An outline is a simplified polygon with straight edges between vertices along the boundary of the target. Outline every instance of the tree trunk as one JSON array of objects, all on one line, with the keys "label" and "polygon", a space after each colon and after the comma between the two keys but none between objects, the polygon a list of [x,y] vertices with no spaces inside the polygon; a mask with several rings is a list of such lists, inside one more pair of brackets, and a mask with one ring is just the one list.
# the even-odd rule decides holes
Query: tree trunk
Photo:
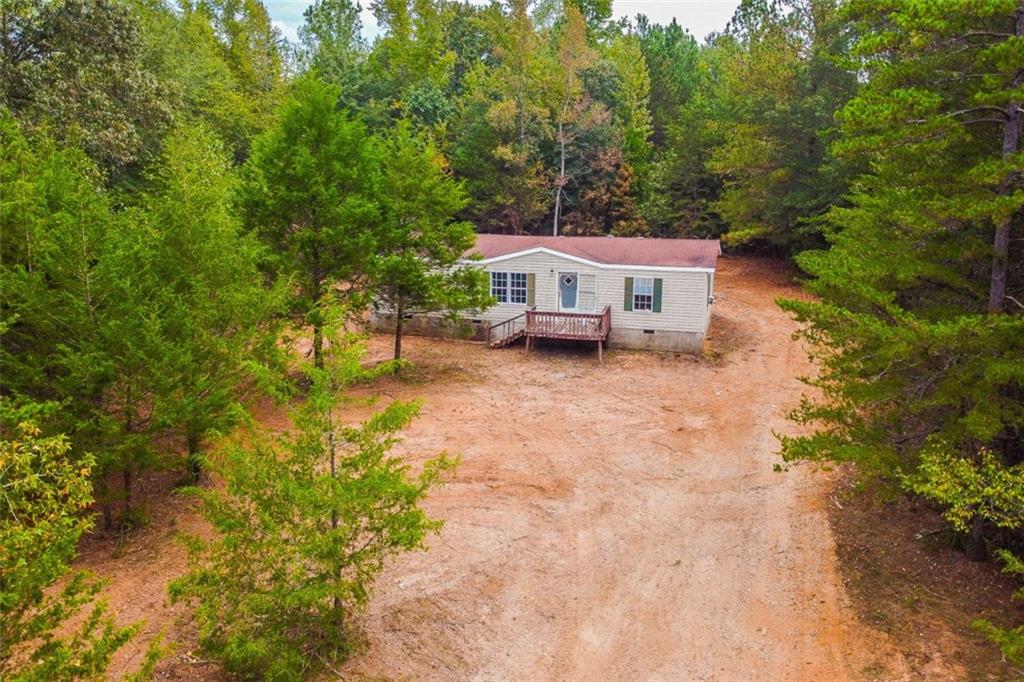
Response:
[{"label": "tree trunk", "polygon": [[[993,242],[993,257],[990,282],[990,294],[988,307],[989,313],[1002,313],[1005,309],[1010,234],[1014,215],[1010,215],[997,226]],[[1021,127],[1024,117],[1019,100],[1010,103],[1008,117],[1003,129],[1002,155],[1005,160],[1018,152]],[[1003,182],[998,191],[1003,195],[1011,194],[1019,182],[1020,174],[1014,171]],[[1024,2],[1016,11],[1015,34],[1019,37],[1024,36]],[[1013,82],[1015,89],[1024,83],[1024,71],[1018,70]]]},{"label": "tree trunk", "polygon": [[[132,479],[132,473],[131,466],[127,465],[122,468],[123,490],[124,499],[123,502],[123,510],[122,529],[127,522],[131,509]],[[134,404],[132,399],[133,393],[129,384],[126,400],[127,410],[125,422],[125,433],[130,436],[133,432],[134,428]]]},{"label": "tree trunk", "polygon": [[111,532],[114,527],[113,515],[109,483],[104,476],[96,485],[101,500],[101,506],[103,521],[103,528],[105,532]]},{"label": "tree trunk", "polygon": [[[401,360],[403,325],[403,316],[404,312],[401,300],[399,298],[396,308],[395,332],[394,351],[394,360]],[[396,372],[399,370],[396,366]]]},{"label": "tree trunk", "polygon": [[125,467],[122,471],[124,503],[123,504],[123,511],[124,517],[122,520],[122,525],[126,523],[131,512],[132,490],[132,472],[130,467]]},{"label": "tree trunk", "polygon": [[[335,435],[333,428],[333,415],[329,406],[326,415],[326,431],[330,470],[330,474],[333,480],[337,475],[337,461]],[[335,595],[332,600],[336,627],[343,632],[344,622],[344,614],[340,597]],[[338,511],[332,507],[331,514],[331,530],[337,530],[339,524]],[[340,567],[336,577],[339,585],[342,580],[342,570]]]},{"label": "tree trunk", "polygon": [[187,468],[187,472],[188,480],[192,483],[198,483],[201,474],[200,449],[200,440],[199,435],[189,428],[187,434],[187,451],[188,455]]},{"label": "tree trunk", "polygon": [[988,554],[984,534],[984,522],[980,514],[973,519],[970,531],[966,555],[969,560],[978,562],[986,560]]},{"label": "tree trunk", "polygon": [[317,369],[324,369],[323,344],[323,334],[321,326],[318,324],[313,324],[313,343],[314,365]]},{"label": "tree trunk", "polygon": [[553,236],[559,236],[559,224],[562,192],[565,181],[565,159],[566,153],[563,120],[559,121],[558,133],[560,148],[560,170],[558,178],[556,182],[556,198],[554,210],[553,225]]},{"label": "tree trunk", "polygon": [[312,305],[307,314],[307,321],[312,323],[313,331],[313,344],[314,366],[321,371],[324,367],[324,344],[320,302],[323,296],[323,282],[320,276],[314,274],[311,283],[310,297]]}]

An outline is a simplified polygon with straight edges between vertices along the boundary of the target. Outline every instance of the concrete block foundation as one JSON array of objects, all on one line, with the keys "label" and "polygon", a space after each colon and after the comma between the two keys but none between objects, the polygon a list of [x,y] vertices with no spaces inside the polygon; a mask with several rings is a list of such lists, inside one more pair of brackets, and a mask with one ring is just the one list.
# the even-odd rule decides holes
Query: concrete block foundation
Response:
[{"label": "concrete block foundation", "polygon": [[[453,338],[467,340],[484,341],[488,323],[484,321],[463,320],[456,322],[448,318],[437,315],[420,315],[408,316],[404,321],[402,333],[417,336],[423,336],[439,338]],[[395,316],[374,312],[370,313],[370,327],[376,331],[384,333],[395,333]]]},{"label": "concrete block foundation", "polygon": [[645,330],[616,327],[612,325],[609,335],[608,344],[610,348],[665,351],[698,354],[702,352],[704,335],[698,332],[689,332],[662,330]]}]

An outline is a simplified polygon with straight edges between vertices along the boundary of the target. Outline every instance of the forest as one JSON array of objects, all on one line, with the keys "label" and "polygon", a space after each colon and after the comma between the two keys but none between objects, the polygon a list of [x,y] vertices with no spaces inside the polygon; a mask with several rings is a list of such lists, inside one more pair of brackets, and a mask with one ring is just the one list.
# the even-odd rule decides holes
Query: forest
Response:
[{"label": "forest", "polygon": [[[458,263],[477,233],[721,238],[726,250],[792,260],[813,297],[778,301],[801,325],[801,337],[821,369],[790,418],[810,427],[806,436],[779,438],[787,461],[853,462],[865,483],[938,508],[966,555],[1024,577],[1024,157],[1024,5],[1016,0],[745,0],[724,29],[701,42],[678,25],[613,19],[610,0],[511,0],[486,4],[440,0],[372,0],[381,34],[367,40],[353,0],[315,0],[295,43],[282,38],[259,0],[8,0],[0,10],[0,178],[0,473],[0,678],[33,680],[95,678],[137,629],[117,625],[94,598],[101,582],[70,569],[79,537],[91,529],[113,534],[147,522],[132,487],[144,470],[175,467],[220,536],[212,542],[190,541],[191,571],[172,585],[172,597],[194,606],[204,648],[232,671],[290,680],[314,674],[310,661],[344,659],[348,619],[369,599],[372,579],[397,552],[419,548],[441,526],[419,503],[457,464],[442,454],[415,476],[389,450],[419,405],[395,402],[358,427],[338,425],[331,416],[352,386],[403,368],[400,329],[392,362],[366,367],[354,321],[382,299],[399,312],[485,308],[491,299],[479,273]],[[266,432],[249,412],[257,395],[293,406],[295,432]],[[1024,631],[978,622],[978,629],[1024,666]],[[139,675],[152,670],[166,646],[157,641]]]}]

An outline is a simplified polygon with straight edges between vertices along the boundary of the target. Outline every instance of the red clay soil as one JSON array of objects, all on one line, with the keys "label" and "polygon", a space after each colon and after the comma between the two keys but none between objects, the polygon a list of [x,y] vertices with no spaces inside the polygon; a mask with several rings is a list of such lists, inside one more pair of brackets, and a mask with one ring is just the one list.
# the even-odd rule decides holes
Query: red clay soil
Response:
[{"label": "red clay soil", "polygon": [[[776,262],[725,258],[720,264],[709,349],[704,358],[644,352],[611,352],[600,367],[592,347],[491,350],[471,343],[411,338],[405,346],[416,368],[371,388],[388,399],[423,398],[422,416],[407,430],[399,451],[415,464],[445,449],[463,459],[454,479],[427,501],[428,511],[448,522],[427,551],[397,558],[378,580],[371,606],[360,619],[362,647],[339,674],[347,679],[612,680],[638,679],[777,680],[907,679],[918,675],[886,634],[858,620],[840,580],[827,510],[830,480],[804,466],[772,471],[779,459],[773,431],[793,432],[784,415],[805,390],[796,378],[813,370],[791,335],[795,324],[773,304],[776,297],[800,295]],[[216,666],[196,660],[194,635],[184,610],[166,605],[166,582],[184,570],[184,553],[172,540],[176,530],[204,531],[189,503],[173,497],[153,503],[153,524],[126,540],[121,557],[110,558],[110,541],[88,542],[80,563],[113,580],[107,594],[120,620],[147,619],[147,634],[165,628],[180,647],[161,668],[166,679],[219,679]],[[116,671],[128,670],[141,654],[141,644],[119,656]],[[370,344],[375,357],[385,357],[391,340],[377,337]],[[934,676],[956,678],[963,671],[934,667]],[[284,427],[280,412],[264,411],[264,417]]]},{"label": "red clay soil", "polygon": [[971,562],[955,544],[948,525],[935,510],[917,500],[889,497],[874,489],[861,490],[853,471],[842,467],[835,475],[837,480],[829,510],[842,575],[846,589],[863,621],[891,636],[915,672],[927,679],[1022,680],[1024,672],[1003,658],[998,648],[979,633],[972,623],[982,619],[1007,629],[1024,622],[1024,605],[1013,596],[1020,587],[1019,581],[998,571],[992,562]]}]

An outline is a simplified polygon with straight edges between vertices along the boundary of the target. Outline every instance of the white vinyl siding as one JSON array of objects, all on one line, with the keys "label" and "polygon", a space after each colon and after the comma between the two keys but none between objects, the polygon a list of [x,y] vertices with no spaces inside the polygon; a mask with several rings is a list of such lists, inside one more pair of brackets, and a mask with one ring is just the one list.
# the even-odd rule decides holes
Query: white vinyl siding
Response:
[{"label": "white vinyl siding", "polygon": [[597,305],[597,275],[588,273],[580,273],[578,277],[578,308],[580,312],[599,312]]},{"label": "white vinyl siding", "polygon": [[[535,304],[538,311],[557,311],[557,278],[559,272],[577,272],[580,277],[580,309],[584,310],[587,282],[594,281],[592,311],[601,312],[607,304],[611,306],[613,328],[617,326],[625,329],[679,331],[705,333],[709,317],[709,298],[713,274],[702,271],[677,271],[604,268],[596,268],[548,253],[535,253],[506,259],[483,267],[492,272],[535,273]],[[642,278],[662,278],[662,309],[660,315],[646,311],[623,311],[625,281],[628,276],[635,281]],[[526,310],[526,304],[507,303],[485,312],[482,317],[492,322],[504,320]]]}]

